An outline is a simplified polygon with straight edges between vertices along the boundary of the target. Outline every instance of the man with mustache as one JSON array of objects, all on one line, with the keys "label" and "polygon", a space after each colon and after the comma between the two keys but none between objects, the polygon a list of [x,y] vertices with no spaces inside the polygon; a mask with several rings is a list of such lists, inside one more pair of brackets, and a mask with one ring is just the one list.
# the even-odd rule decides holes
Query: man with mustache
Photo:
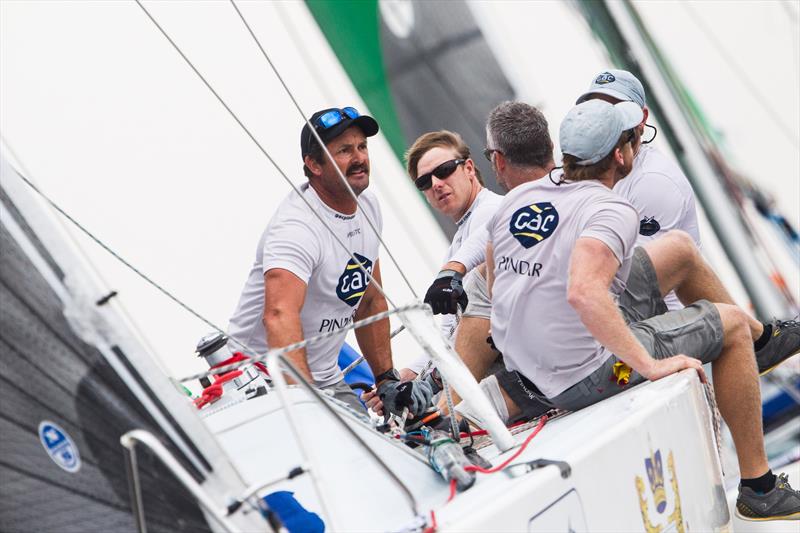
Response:
[{"label": "man with mustache", "polygon": [[[376,197],[368,191],[370,167],[367,138],[378,133],[378,124],[372,117],[361,115],[352,107],[325,109],[314,113],[309,120],[332,158],[332,163],[306,123],[301,131],[301,153],[308,182],[300,186],[300,195],[292,191],[275,212],[258,243],[255,260],[228,329],[231,339],[261,355],[271,348],[279,348],[326,332],[332,335],[286,355],[304,377],[319,388],[331,391],[334,397],[363,412],[364,408],[356,395],[345,382],[336,362],[347,333],[342,329],[358,320],[386,311],[388,307],[384,296],[375,285],[381,283],[378,237],[369,222],[380,232],[382,227],[382,216]],[[385,319],[355,330],[357,341],[376,378],[377,392],[387,410],[398,415],[407,407],[412,415],[423,411],[431,401],[431,387],[425,382],[402,383],[393,365],[389,333],[389,320]],[[358,200],[358,204],[342,181],[337,169],[341,172]]]}]

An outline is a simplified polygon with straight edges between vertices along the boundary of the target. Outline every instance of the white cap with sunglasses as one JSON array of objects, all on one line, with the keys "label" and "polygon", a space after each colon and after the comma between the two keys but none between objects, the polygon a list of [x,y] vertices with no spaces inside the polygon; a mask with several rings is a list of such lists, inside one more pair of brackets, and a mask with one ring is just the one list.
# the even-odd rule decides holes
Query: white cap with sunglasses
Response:
[{"label": "white cap with sunglasses", "polygon": [[590,100],[579,104],[572,108],[561,123],[559,137],[562,153],[572,155],[580,160],[576,163],[582,166],[595,164],[608,155],[616,145],[622,133],[633,128],[641,123],[643,119],[643,112],[641,107],[636,103],[628,101],[612,104],[602,100]]}]

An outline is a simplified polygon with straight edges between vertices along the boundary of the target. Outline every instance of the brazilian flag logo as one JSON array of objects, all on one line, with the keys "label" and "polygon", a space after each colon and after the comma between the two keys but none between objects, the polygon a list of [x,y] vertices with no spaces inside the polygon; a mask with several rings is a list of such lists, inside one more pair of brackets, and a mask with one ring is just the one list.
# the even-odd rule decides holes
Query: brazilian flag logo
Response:
[{"label": "brazilian flag logo", "polygon": [[524,248],[528,249],[543,241],[552,235],[558,225],[559,219],[559,214],[553,205],[549,201],[527,205],[519,209],[512,215],[509,226],[509,229],[512,235]]},{"label": "brazilian flag logo", "polygon": [[363,296],[370,281],[373,268],[373,262],[367,258],[357,253],[354,253],[355,258],[358,259],[359,263],[350,258],[345,267],[344,271],[338,281],[336,292],[339,299],[350,306],[355,307]]}]

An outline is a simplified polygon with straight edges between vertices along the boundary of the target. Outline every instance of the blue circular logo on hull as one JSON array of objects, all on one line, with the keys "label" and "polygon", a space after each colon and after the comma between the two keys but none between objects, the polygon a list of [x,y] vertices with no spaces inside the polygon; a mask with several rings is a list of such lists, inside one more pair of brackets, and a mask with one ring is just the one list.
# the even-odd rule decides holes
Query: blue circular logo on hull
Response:
[{"label": "blue circular logo on hull", "polygon": [[40,423],[38,429],[38,434],[41,442],[45,450],[52,460],[61,468],[66,471],[73,473],[77,472],[80,468],[81,463],[79,453],[76,445],[67,432],[55,423],[45,420]]}]

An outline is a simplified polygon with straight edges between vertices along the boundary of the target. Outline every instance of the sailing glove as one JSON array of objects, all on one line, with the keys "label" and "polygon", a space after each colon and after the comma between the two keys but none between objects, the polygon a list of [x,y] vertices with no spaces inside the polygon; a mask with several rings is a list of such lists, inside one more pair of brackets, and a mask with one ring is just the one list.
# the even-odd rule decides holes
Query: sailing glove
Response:
[{"label": "sailing glove", "polygon": [[402,382],[391,380],[385,380],[377,387],[377,394],[383,403],[384,411],[392,413],[400,416],[406,407],[413,416],[424,412],[431,406],[433,393],[430,385],[424,381],[414,381]]},{"label": "sailing glove", "polygon": [[443,390],[443,383],[441,375],[437,368],[435,368],[422,380],[431,387],[432,394],[436,394]]},{"label": "sailing glove", "polygon": [[463,311],[468,303],[468,298],[464,290],[462,283],[463,276],[460,273],[453,270],[443,270],[437,276],[425,295],[424,302],[430,305],[434,314],[456,314],[458,305]]}]

